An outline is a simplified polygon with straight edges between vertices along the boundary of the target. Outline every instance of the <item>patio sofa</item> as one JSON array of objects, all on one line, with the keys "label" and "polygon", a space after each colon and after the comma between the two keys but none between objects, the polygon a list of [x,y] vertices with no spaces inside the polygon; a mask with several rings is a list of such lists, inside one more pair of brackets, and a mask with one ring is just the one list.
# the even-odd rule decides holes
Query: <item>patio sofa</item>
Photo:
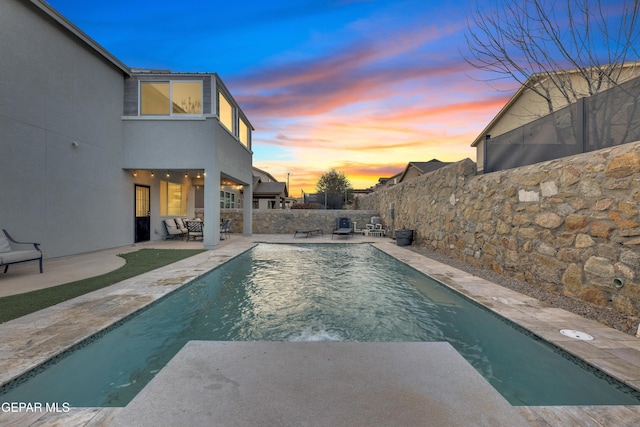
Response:
[{"label": "patio sofa", "polygon": [[[28,242],[19,242],[13,239],[7,231],[3,229],[3,233],[0,234],[0,267],[4,266],[4,273],[6,273],[9,265],[19,263],[38,260],[39,264],[40,273],[43,273],[43,255],[38,243]],[[19,245],[33,246],[33,249],[18,250]]]}]

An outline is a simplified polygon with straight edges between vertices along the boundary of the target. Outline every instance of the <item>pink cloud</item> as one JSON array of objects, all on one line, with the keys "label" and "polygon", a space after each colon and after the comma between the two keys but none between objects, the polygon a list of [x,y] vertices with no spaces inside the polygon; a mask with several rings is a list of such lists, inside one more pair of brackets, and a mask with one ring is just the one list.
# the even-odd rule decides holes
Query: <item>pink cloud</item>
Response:
[{"label": "pink cloud", "polygon": [[[253,117],[296,117],[302,115],[317,115],[358,103],[377,101],[396,95],[398,84],[421,79],[444,78],[453,74],[462,75],[469,66],[457,58],[448,62],[430,61],[417,51],[431,41],[442,36],[442,29],[430,27],[416,31],[407,31],[382,40],[368,39],[353,43],[336,52],[330,52],[323,56],[270,67],[263,67],[252,74],[235,78],[230,83],[236,87],[236,98],[247,112]],[[406,57],[412,58],[408,63]]]}]

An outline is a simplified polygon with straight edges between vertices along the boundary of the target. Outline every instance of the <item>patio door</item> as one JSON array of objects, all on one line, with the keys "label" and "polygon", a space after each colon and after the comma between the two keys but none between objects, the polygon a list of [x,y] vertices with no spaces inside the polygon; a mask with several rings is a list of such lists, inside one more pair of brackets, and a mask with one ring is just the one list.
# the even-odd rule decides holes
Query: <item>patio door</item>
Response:
[{"label": "patio door", "polygon": [[150,186],[135,185],[135,242],[150,241]]}]

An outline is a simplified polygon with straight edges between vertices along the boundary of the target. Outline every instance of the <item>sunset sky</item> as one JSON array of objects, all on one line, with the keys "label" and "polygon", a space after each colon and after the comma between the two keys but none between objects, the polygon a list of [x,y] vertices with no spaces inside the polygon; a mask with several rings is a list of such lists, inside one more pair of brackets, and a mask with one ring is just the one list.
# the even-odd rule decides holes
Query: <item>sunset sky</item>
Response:
[{"label": "sunset sky", "polygon": [[281,0],[253,2],[206,0],[180,2],[165,0],[114,0],[99,2],[80,0],[48,0],[54,8],[130,67],[166,69],[176,72],[215,72],[219,74],[255,128],[253,135],[254,166],[267,171],[280,181],[290,180],[290,196],[299,197],[302,190],[313,193],[320,174],[333,168],[344,173],[355,188],[367,188],[377,183],[378,179],[401,172],[409,161],[476,159],[470,144],[518,87],[514,84],[511,92],[498,92],[479,79],[478,73],[463,61],[460,51],[466,49],[465,39],[467,1],[385,0]]}]

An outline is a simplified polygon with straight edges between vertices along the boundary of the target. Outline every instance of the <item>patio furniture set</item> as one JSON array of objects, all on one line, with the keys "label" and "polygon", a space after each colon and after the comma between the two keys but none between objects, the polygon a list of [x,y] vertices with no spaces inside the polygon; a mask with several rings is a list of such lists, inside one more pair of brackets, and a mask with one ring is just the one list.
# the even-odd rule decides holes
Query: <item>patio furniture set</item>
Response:
[{"label": "patio furniture set", "polygon": [[[351,221],[351,219],[347,217],[340,217],[336,219],[336,227],[332,232],[332,236],[344,236],[347,238],[353,234],[362,234],[366,236],[379,237],[383,237],[387,234],[381,223],[379,217],[372,217],[371,223],[365,224],[365,229],[358,229],[356,223]],[[314,235],[323,235],[323,231],[320,229],[310,229],[300,229],[296,230],[293,237],[295,238],[299,234],[304,234],[307,238]]]},{"label": "patio furniture set", "polygon": [[[182,240],[185,236],[187,240],[203,240],[203,234],[204,222],[200,219],[189,220],[178,217],[176,218],[165,219],[164,222],[167,234],[165,240],[170,239],[179,238]],[[232,219],[228,219],[220,221],[220,235],[229,238]],[[220,240],[225,240],[222,236]]]}]

